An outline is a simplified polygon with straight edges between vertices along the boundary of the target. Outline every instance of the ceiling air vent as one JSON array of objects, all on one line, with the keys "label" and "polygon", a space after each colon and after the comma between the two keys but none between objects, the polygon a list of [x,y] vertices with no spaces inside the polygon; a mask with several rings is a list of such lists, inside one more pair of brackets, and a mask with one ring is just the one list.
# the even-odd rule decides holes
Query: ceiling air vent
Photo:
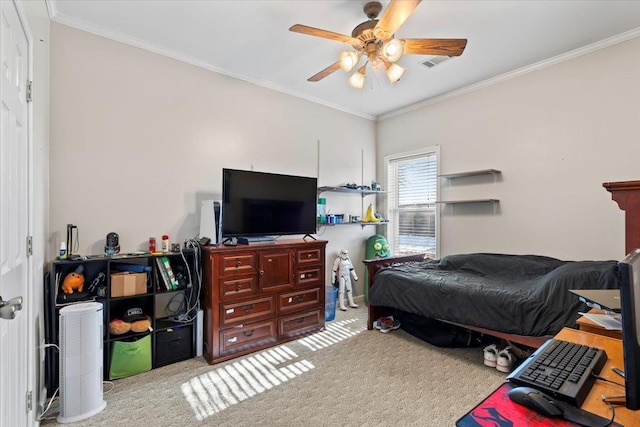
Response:
[{"label": "ceiling air vent", "polygon": [[431,68],[448,60],[452,58],[448,56],[434,56],[430,58],[421,63],[427,68]]}]

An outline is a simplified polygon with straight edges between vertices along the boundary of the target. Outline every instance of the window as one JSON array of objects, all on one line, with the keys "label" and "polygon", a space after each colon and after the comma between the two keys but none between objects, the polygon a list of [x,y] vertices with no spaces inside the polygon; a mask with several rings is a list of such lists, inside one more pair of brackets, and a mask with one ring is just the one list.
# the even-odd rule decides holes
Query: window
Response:
[{"label": "window", "polygon": [[438,160],[439,150],[437,146],[420,152],[386,157],[387,179],[387,216],[391,221],[388,227],[388,237],[392,250],[392,256],[399,256],[420,253],[427,253],[435,258],[437,254],[438,242],[438,212],[436,203],[438,188]]}]

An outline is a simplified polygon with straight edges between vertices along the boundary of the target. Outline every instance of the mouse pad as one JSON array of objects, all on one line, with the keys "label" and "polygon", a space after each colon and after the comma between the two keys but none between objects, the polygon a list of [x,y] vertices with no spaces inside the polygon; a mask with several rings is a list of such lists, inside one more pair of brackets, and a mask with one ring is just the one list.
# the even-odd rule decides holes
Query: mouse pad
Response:
[{"label": "mouse pad", "polygon": [[[508,398],[508,393],[513,387],[509,382],[504,383],[490,395],[469,412],[459,419],[456,423],[456,427],[517,427],[521,426],[532,427],[548,427],[553,419],[553,426],[565,427],[580,425],[563,419],[555,418],[549,418],[542,415],[535,411],[513,402]],[[598,419],[602,420],[601,426],[605,424],[607,420],[594,414],[590,414],[591,420]],[[620,424],[613,422],[611,426],[623,427]]]}]

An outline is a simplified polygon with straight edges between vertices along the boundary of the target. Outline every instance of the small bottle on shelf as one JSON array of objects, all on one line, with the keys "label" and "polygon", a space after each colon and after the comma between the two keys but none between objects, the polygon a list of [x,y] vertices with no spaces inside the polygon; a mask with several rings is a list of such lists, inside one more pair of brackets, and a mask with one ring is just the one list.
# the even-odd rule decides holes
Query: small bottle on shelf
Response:
[{"label": "small bottle on shelf", "polygon": [[170,251],[169,242],[169,236],[167,235],[163,235],[162,238],[162,252],[168,252]]}]

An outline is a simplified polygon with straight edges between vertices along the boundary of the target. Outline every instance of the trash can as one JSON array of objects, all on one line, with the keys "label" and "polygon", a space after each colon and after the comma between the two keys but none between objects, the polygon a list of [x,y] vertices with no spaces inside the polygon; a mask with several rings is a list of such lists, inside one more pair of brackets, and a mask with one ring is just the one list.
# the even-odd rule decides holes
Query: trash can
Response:
[{"label": "trash can", "polygon": [[338,294],[338,289],[333,286],[325,286],[325,321],[331,321],[335,319],[336,305],[337,298]]}]

